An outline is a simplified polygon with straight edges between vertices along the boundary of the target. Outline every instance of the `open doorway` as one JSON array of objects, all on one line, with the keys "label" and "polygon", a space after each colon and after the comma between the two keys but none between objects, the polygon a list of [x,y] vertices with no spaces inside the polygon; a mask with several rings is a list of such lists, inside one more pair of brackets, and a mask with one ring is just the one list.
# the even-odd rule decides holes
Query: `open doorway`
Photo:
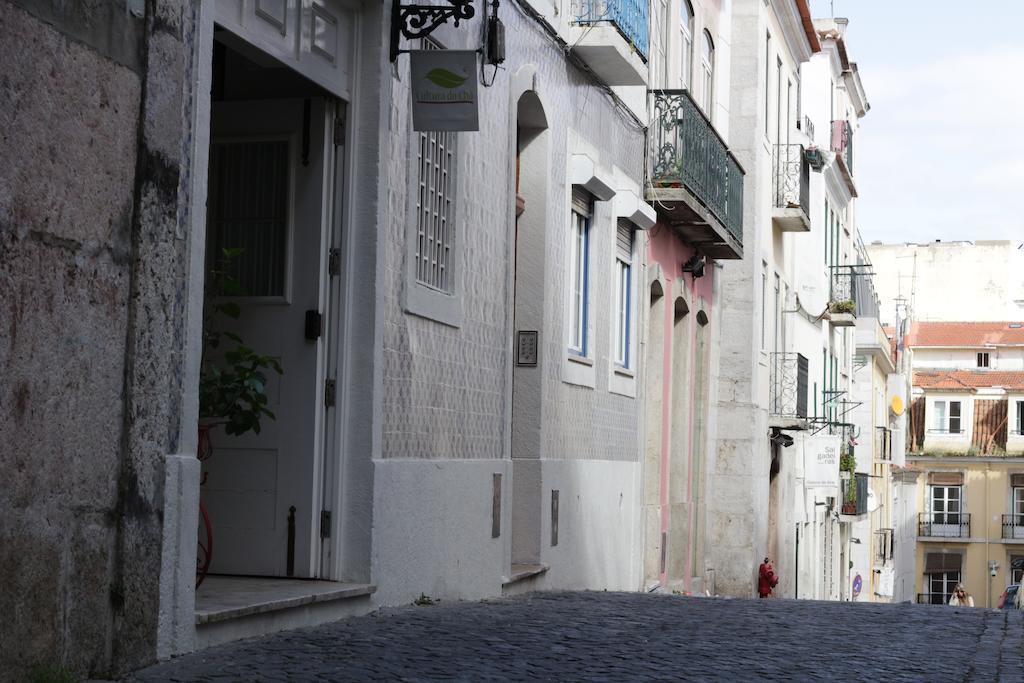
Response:
[{"label": "open doorway", "polygon": [[[210,431],[211,456],[204,461],[201,499],[209,517],[214,541],[208,570],[213,574],[308,578],[321,576],[321,514],[324,489],[324,427],[331,402],[325,394],[330,245],[336,241],[332,224],[335,149],[332,132],[339,101],[296,72],[225,31],[217,31],[213,57],[207,214],[204,340],[213,328],[220,332],[220,345],[204,347],[204,397],[210,393],[211,365],[229,373],[252,362],[239,356],[240,348],[273,360],[282,372],[264,366],[262,388],[271,417],[264,414],[259,427],[231,436],[221,424]],[[244,380],[261,383],[257,376]]]}]

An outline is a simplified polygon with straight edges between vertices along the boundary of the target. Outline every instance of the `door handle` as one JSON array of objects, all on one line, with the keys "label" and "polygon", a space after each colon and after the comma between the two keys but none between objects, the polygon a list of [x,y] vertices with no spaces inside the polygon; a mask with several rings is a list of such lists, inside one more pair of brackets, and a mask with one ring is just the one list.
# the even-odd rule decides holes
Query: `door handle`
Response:
[{"label": "door handle", "polygon": [[317,310],[307,310],[305,313],[304,335],[306,340],[315,341],[322,335],[322,314]]}]

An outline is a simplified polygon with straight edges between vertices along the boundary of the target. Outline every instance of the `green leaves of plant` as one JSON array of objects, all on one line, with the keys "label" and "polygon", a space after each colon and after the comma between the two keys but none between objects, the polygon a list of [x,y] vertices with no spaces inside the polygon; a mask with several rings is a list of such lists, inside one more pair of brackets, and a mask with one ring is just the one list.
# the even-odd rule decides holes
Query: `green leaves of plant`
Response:
[{"label": "green leaves of plant", "polygon": [[468,79],[455,73],[443,68],[434,68],[426,74],[426,78],[438,86],[449,89],[453,89],[462,85]]}]

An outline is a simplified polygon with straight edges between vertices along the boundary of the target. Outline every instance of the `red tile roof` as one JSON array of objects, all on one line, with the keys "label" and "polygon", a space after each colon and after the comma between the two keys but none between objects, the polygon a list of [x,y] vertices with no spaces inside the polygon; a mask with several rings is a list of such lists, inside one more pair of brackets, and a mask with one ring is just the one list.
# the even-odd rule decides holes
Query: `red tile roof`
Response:
[{"label": "red tile roof", "polygon": [[1024,371],[959,370],[916,370],[913,374],[913,386],[925,389],[937,389],[966,390],[985,387],[1001,387],[1013,390],[1024,390]]},{"label": "red tile roof", "polygon": [[907,341],[908,346],[919,347],[925,346],[938,347],[979,347],[995,344],[1024,344],[1024,323],[1018,322],[913,322]]}]

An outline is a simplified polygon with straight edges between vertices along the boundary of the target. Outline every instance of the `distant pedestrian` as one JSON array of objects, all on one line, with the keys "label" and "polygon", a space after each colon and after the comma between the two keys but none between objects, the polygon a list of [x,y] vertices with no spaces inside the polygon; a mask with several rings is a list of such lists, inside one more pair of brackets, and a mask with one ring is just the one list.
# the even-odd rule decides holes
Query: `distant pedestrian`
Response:
[{"label": "distant pedestrian", "polygon": [[972,596],[963,588],[962,584],[958,583],[948,603],[951,606],[959,606],[974,607],[974,601]]},{"label": "distant pedestrian", "polygon": [[778,583],[778,578],[768,557],[765,557],[763,562],[759,568],[758,593],[760,598],[767,598],[771,596],[773,589]]}]

